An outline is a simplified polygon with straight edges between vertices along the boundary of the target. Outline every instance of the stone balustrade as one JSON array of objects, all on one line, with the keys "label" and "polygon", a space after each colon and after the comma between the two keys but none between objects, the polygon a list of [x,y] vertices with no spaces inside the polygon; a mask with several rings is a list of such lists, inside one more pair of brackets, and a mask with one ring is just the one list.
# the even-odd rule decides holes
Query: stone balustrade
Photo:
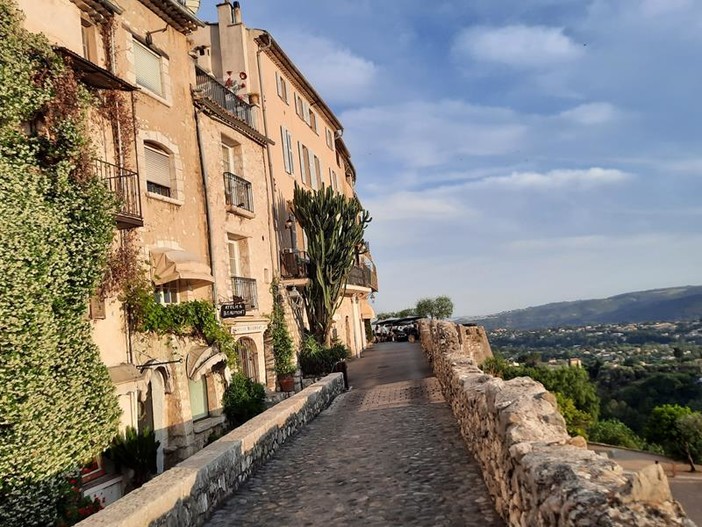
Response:
[{"label": "stone balustrade", "polygon": [[456,418],[466,444],[481,466],[484,479],[498,512],[510,526],[530,527],[545,526],[694,526],[677,502],[673,500],[665,474],[659,465],[652,465],[634,475],[626,474],[618,464],[587,449],[584,438],[568,436],[563,418],[558,411],[555,397],[539,383],[527,377],[505,381],[482,372],[477,365],[492,353],[483,327],[465,327],[447,321],[420,321],[420,340]]},{"label": "stone balustrade", "polygon": [[187,527],[203,525],[215,507],[233,493],[248,477],[254,468],[266,459],[288,438],[327,407],[335,397],[344,390],[343,374],[334,373],[252,419],[202,450],[101,511],[81,522],[80,527]]}]

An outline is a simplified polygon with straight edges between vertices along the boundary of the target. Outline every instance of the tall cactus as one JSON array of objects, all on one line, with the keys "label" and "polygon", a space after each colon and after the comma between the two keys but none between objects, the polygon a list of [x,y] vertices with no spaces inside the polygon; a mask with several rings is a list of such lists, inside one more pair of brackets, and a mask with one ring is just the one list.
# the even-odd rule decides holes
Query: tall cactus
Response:
[{"label": "tall cactus", "polygon": [[307,251],[310,260],[309,277],[310,281],[304,292],[303,296],[311,332],[317,341],[323,344],[328,344],[333,315],[339,307],[343,298],[342,289],[354,264],[354,260],[358,247],[362,244],[366,227],[371,220],[370,216],[357,199],[350,199],[334,192],[332,188],[323,186],[319,191],[307,191],[296,184],[293,203],[295,217],[306,235],[308,244]]}]

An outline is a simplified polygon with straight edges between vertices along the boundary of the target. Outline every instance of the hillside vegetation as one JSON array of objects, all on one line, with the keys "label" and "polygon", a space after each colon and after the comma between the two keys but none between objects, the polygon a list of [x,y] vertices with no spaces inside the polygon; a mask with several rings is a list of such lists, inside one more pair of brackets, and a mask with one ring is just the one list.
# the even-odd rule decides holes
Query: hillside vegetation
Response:
[{"label": "hillside vegetation", "polygon": [[659,321],[682,321],[702,318],[702,286],[686,286],[682,287],[659,289],[621,294],[607,298],[554,303],[523,309],[504,312],[484,317],[461,318],[458,322],[474,322],[489,329],[498,328],[531,329],[571,326],[583,326],[593,324],[633,323]]}]

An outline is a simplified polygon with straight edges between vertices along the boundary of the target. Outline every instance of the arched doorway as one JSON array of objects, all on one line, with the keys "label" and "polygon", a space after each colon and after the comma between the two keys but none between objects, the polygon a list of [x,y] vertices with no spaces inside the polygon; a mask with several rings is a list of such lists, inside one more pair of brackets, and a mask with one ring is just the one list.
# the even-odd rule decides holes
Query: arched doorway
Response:
[{"label": "arched doorway", "polygon": [[243,337],[238,341],[240,345],[239,352],[243,373],[252,380],[259,381],[258,352],[255,342],[251,338]]},{"label": "arched doorway", "polygon": [[146,428],[153,430],[155,434],[155,439],[160,442],[157,453],[157,473],[162,473],[164,470],[164,450],[167,445],[168,434],[165,419],[165,382],[162,374],[157,370],[152,372],[150,379],[145,391],[141,394],[139,402],[138,428],[141,432]]}]

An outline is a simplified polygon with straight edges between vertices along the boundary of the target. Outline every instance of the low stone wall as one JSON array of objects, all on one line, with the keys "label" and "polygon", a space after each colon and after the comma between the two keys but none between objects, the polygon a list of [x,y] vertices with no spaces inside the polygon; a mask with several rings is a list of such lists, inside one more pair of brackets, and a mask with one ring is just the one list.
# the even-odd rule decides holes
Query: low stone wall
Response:
[{"label": "low stone wall", "polygon": [[283,401],[239,427],[207,447],[81,523],[79,527],[141,527],[145,526],[162,527],[186,527],[203,525],[215,507],[231,495],[248,477],[254,468],[273,453],[286,439],[319,414],[344,388],[343,375],[336,373],[328,376],[294,396]]},{"label": "low stone wall", "polygon": [[529,378],[519,378],[507,381],[482,373],[477,364],[491,354],[484,328],[464,327],[448,322],[420,321],[420,339],[459,425],[466,444],[482,467],[484,479],[498,512],[510,526],[532,527],[541,526],[694,526],[671,495],[666,477],[660,465],[652,465],[635,475],[627,475],[619,465],[588,450],[584,438],[569,436],[554,396],[539,383]]}]

